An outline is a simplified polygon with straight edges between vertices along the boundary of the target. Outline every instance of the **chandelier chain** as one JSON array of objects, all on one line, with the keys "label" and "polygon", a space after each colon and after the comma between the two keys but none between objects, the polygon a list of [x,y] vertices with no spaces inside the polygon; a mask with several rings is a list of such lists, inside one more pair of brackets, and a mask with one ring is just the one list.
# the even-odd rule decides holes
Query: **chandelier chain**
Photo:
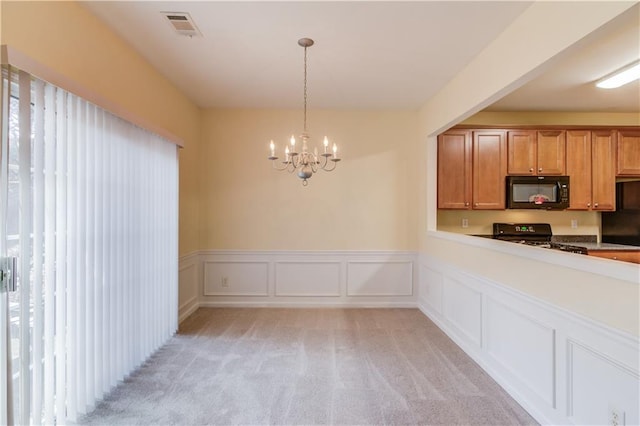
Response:
[{"label": "chandelier chain", "polygon": [[304,50],[304,127],[304,132],[306,135],[307,131],[307,48],[305,45]]}]

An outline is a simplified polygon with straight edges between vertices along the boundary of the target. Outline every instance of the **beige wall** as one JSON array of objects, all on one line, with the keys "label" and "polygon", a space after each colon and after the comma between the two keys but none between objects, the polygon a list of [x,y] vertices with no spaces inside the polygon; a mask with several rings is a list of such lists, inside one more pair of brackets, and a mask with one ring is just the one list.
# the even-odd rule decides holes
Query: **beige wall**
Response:
[{"label": "beige wall", "polygon": [[[586,235],[599,236],[600,217],[598,212],[574,211],[555,211],[521,210],[488,211],[482,210],[439,210],[437,216],[437,228],[444,231],[474,235],[490,235],[492,231],[492,223],[496,222],[545,223],[551,224],[553,235]],[[468,228],[461,228],[462,219],[468,219]],[[576,220],[578,225],[575,229],[571,228],[571,220]]]},{"label": "beige wall", "polygon": [[312,138],[311,146],[320,145],[325,134],[338,144],[343,160],[332,173],[320,172],[311,178],[307,187],[303,187],[299,178],[288,173],[274,171],[267,157],[269,139],[274,139],[281,156],[284,144],[292,134],[298,134],[302,129],[302,110],[207,110],[203,117],[203,139],[200,158],[201,204],[202,231],[200,237],[200,249],[319,250],[417,250],[417,204],[416,195],[417,170],[417,113],[404,111],[359,111],[309,110],[309,131]]},{"label": "beige wall", "polygon": [[88,91],[95,93],[115,106],[132,114],[144,121],[172,133],[183,141],[185,148],[180,154],[180,253],[184,254],[194,250],[197,244],[198,197],[196,176],[192,165],[198,153],[200,110],[153,68],[136,52],[77,2],[58,2],[2,1],[0,5],[2,10],[1,43],[12,47]]},{"label": "beige wall", "polygon": [[[436,229],[437,212],[436,205],[436,134],[462,121],[524,83],[548,66],[548,61],[633,5],[631,2],[535,2],[464,70],[420,110],[421,151],[424,157],[420,180],[426,182],[420,204],[420,251],[436,260],[456,265],[470,274],[488,277],[509,286],[516,287],[537,297],[624,331],[637,335],[640,331],[638,302],[640,295],[638,283],[627,283],[603,276],[588,277],[584,272],[485,249],[458,242],[444,240],[431,231]],[[543,283],[533,278],[519,279],[521,270],[538,271],[546,277]],[[508,62],[509,66],[505,66],[505,58],[519,58]],[[545,22],[544,31],[540,31],[540,22]]]}]

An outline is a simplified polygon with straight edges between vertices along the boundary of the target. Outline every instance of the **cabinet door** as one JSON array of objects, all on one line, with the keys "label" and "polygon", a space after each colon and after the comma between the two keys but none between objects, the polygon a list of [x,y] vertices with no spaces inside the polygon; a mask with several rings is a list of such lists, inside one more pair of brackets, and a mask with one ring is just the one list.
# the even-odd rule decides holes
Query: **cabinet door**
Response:
[{"label": "cabinet door", "polygon": [[471,209],[471,199],[472,177],[471,172],[472,150],[471,131],[461,130],[454,130],[438,135],[438,208],[443,209]]},{"label": "cabinet door", "polygon": [[505,209],[505,181],[507,157],[506,156],[506,134],[504,131],[492,130],[479,131],[473,132],[473,209],[489,209],[500,210]]},{"label": "cabinet door", "polygon": [[592,165],[591,156],[591,132],[584,130],[568,130],[566,133],[566,168],[567,174],[570,178],[570,205],[569,210],[589,210],[591,207],[591,195],[592,191],[591,174]]},{"label": "cabinet door", "polygon": [[602,131],[598,130],[592,132],[592,209],[602,211],[611,211],[615,210],[615,149],[616,133],[613,131]]},{"label": "cabinet door", "polygon": [[552,130],[550,131],[538,131],[536,139],[537,149],[537,169],[536,171],[538,175],[564,175],[566,171],[565,163],[566,141],[566,133],[562,130]]},{"label": "cabinet door", "polygon": [[508,155],[507,166],[508,175],[536,175],[536,136],[535,131],[515,130],[513,131],[508,131],[507,138],[507,151]]},{"label": "cabinet door", "polygon": [[635,177],[640,176],[640,131],[636,130],[622,130],[617,132],[617,161],[616,176],[630,176]]}]

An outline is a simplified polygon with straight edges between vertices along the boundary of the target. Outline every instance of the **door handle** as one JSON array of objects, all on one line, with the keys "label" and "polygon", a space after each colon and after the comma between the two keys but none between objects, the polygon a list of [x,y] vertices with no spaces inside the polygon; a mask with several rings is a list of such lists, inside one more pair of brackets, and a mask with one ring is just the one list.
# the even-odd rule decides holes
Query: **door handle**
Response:
[{"label": "door handle", "polygon": [[0,292],[12,292],[16,291],[17,287],[17,257],[6,257],[4,258],[0,258]]}]

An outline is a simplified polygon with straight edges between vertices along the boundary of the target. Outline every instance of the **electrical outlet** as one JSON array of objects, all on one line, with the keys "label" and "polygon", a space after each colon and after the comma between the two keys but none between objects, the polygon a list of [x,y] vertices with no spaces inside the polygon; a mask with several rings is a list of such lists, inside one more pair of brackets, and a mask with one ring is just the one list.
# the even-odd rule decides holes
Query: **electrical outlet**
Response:
[{"label": "electrical outlet", "polygon": [[468,220],[467,218],[463,218],[461,223],[461,227],[464,228],[468,228]]},{"label": "electrical outlet", "polygon": [[571,228],[573,229],[577,229],[578,227],[578,220],[576,219],[571,219]]},{"label": "electrical outlet", "polygon": [[610,407],[609,410],[609,425],[612,426],[625,426],[625,413],[622,411],[614,407]]},{"label": "electrical outlet", "polygon": [[221,287],[226,288],[230,287],[229,286],[228,279],[229,278],[225,276],[221,278]]}]

